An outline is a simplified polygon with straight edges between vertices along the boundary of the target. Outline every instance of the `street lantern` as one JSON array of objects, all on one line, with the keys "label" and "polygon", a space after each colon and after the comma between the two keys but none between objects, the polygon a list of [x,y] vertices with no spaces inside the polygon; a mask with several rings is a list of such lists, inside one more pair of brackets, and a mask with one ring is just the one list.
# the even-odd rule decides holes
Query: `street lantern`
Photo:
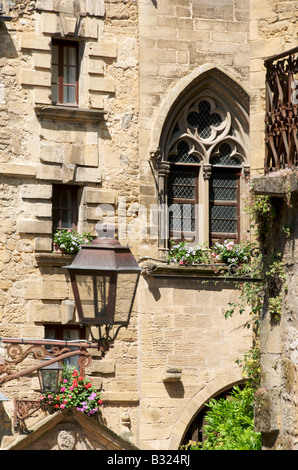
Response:
[{"label": "street lantern", "polygon": [[45,366],[37,371],[40,384],[40,389],[43,394],[55,394],[58,390],[59,385],[61,381],[63,368],[58,361]]},{"label": "street lantern", "polygon": [[[80,324],[91,327],[98,326],[100,337],[98,341],[101,349],[108,349],[108,344],[115,339],[120,328],[128,326],[141,270],[128,247],[123,245],[114,237],[115,231],[114,226],[104,225],[97,225],[96,229],[98,236],[90,245],[83,245],[70,266],[64,267],[69,273]],[[115,334],[111,336],[113,326],[117,327]]]}]

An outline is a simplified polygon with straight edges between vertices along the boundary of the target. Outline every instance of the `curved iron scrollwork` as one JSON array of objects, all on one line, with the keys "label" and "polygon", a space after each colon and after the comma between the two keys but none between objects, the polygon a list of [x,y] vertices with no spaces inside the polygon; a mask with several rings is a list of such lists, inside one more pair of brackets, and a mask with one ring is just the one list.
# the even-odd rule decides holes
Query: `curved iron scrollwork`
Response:
[{"label": "curved iron scrollwork", "polygon": [[[30,344],[30,340],[12,340],[0,338],[0,342],[2,341],[9,344],[6,352],[7,358],[0,358],[0,385],[7,382],[38,370],[57,361],[62,361],[68,357],[79,356],[78,363],[81,375],[83,375],[86,368],[90,366],[92,359],[91,353],[87,349],[87,347],[94,347],[94,345],[83,342],[67,344],[67,342],[62,342],[59,344],[54,344],[50,342],[40,340],[32,341]],[[18,372],[14,371],[16,365],[24,361],[30,354],[35,359],[42,361],[39,364]],[[24,347],[28,344],[30,345],[24,351]]]}]

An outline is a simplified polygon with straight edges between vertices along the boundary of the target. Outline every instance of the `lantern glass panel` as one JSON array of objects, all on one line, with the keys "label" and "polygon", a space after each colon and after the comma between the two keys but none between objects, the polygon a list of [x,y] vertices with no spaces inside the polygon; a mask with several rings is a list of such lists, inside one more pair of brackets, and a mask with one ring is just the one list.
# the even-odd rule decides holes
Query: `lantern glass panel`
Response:
[{"label": "lantern glass panel", "polygon": [[84,320],[92,319],[103,320],[107,320],[109,316],[109,302],[111,285],[110,280],[110,276],[94,275],[77,275],[76,278],[77,286],[83,313]]},{"label": "lantern glass panel", "polygon": [[56,368],[58,369],[47,369],[45,368],[38,371],[41,390],[44,393],[55,393],[58,389],[59,384],[61,379],[62,379],[62,369]]},{"label": "lantern glass panel", "polygon": [[118,274],[117,283],[117,293],[115,305],[114,322],[115,324],[119,324],[128,323],[130,315],[131,310],[133,305],[134,295],[136,289],[139,273],[122,273]]}]

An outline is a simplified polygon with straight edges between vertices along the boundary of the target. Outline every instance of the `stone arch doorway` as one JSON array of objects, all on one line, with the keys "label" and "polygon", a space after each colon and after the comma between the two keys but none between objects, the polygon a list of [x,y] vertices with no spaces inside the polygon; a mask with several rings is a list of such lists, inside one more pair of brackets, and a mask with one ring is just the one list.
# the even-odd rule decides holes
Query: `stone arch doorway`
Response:
[{"label": "stone arch doorway", "polygon": [[[190,423],[181,441],[181,445],[185,445],[189,443],[189,441],[204,442],[204,434],[203,429],[205,422],[205,417],[208,410],[207,401],[198,411]],[[209,397],[218,400],[222,398],[227,398],[231,393],[233,389],[234,385],[230,387],[216,395],[217,396]],[[237,385],[242,387],[246,384],[240,384]]]},{"label": "stone arch doorway", "polygon": [[235,365],[234,367],[223,370],[221,374],[212,380],[203,388],[197,391],[182,410],[178,419],[173,427],[172,432],[170,437],[169,448],[173,450],[178,449],[184,443],[184,439],[189,428],[198,414],[200,413],[211,398],[219,397],[222,393],[226,393],[235,386],[245,384],[245,380],[243,377],[241,368]]}]

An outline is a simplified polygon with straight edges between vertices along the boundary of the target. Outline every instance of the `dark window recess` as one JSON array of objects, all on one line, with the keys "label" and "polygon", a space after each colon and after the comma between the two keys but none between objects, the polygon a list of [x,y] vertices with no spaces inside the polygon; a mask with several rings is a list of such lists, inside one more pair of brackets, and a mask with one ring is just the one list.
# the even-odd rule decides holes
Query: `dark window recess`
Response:
[{"label": "dark window recess", "polygon": [[213,167],[212,174],[210,181],[209,192],[209,203],[210,245],[214,245],[215,241],[221,243],[226,239],[231,239],[237,242],[239,241],[239,170],[229,169],[218,169]]},{"label": "dark window recess", "polygon": [[79,46],[77,42],[53,40],[52,45],[52,78],[51,82],[52,94],[52,104],[59,104],[78,105],[78,94],[79,72]]},{"label": "dark window recess", "polygon": [[178,143],[177,148],[169,157],[169,161],[171,164],[170,173],[167,182],[168,205],[169,213],[169,233],[170,239],[179,241],[185,239],[189,241],[195,239],[196,229],[198,222],[196,219],[196,206],[198,203],[198,188],[199,162],[197,157],[190,152],[190,145],[183,140]]},{"label": "dark window recess", "polygon": [[[85,328],[77,325],[45,325],[45,339],[57,340],[64,341],[69,341],[82,340],[86,339],[86,335]],[[78,360],[79,356],[74,356],[65,359],[64,364],[69,367],[73,367],[78,368]]]},{"label": "dark window recess", "polygon": [[53,213],[53,233],[58,229],[66,228],[70,228],[77,229],[78,215],[78,189],[76,186],[58,185],[53,185],[52,207]]},{"label": "dark window recess", "polygon": [[198,203],[198,187],[197,178],[198,180],[199,167],[186,167],[182,165],[171,166],[170,173],[168,179],[168,198],[169,220],[169,234],[171,239],[176,240],[182,240],[184,239],[191,240],[195,238],[196,228],[196,206]]}]

